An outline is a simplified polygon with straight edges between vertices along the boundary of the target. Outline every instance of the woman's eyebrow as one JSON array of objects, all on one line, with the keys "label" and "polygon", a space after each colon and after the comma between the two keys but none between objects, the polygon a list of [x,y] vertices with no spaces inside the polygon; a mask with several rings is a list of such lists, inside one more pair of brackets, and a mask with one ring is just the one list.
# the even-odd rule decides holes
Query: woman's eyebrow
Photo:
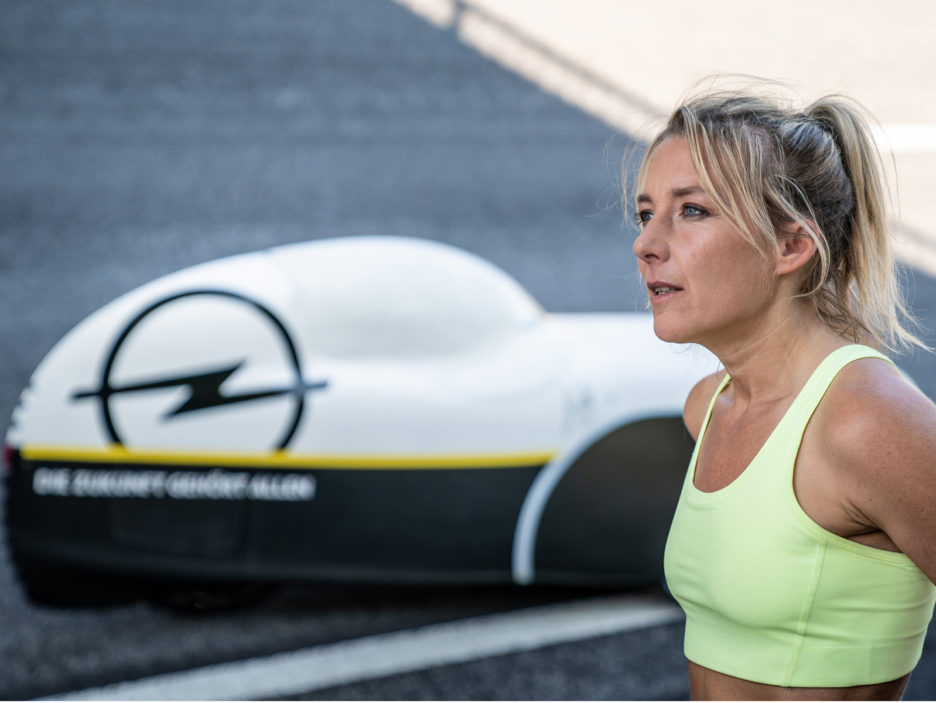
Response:
[{"label": "woman's eyebrow", "polygon": [[[671,195],[675,198],[680,198],[689,195],[699,193],[707,195],[707,193],[701,185],[690,185],[692,186],[687,186],[675,188],[671,191]],[[653,199],[646,193],[642,193],[636,196],[636,203],[652,203]]]},{"label": "woman's eyebrow", "polygon": [[677,198],[697,193],[707,194],[704,188],[699,185],[693,185],[674,189],[673,188],[672,195]]}]

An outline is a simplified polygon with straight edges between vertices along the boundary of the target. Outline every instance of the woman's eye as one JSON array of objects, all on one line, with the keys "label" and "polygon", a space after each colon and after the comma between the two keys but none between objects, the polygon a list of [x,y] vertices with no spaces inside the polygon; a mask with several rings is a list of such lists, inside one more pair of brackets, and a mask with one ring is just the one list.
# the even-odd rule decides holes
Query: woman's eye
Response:
[{"label": "woman's eye", "polygon": [[638,226],[642,226],[646,224],[653,216],[652,211],[646,210],[638,211],[636,219]]},{"label": "woman's eye", "polygon": [[700,207],[691,204],[687,204],[683,206],[683,215],[687,217],[701,217],[705,216],[709,214],[706,210]]}]

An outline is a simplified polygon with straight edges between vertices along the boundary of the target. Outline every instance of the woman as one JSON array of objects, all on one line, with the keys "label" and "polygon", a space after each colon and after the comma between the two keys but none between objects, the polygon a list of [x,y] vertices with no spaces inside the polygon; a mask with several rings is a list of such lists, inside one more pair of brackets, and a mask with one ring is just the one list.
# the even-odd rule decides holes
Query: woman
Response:
[{"label": "woman", "polygon": [[685,647],[694,699],[899,699],[919,657],[934,602],[936,571],[936,409],[878,350],[920,343],[901,323],[904,313],[889,247],[877,153],[858,109],[844,99],[829,97],[797,111],[751,94],[719,94],[690,100],[676,110],[643,159],[636,198],[640,233],[634,245],[652,309],[656,334],[665,341],[703,344],[721,360],[724,370],[698,382],[685,404],[684,421],[697,442],[667,544],[665,566],[668,585],[687,614]]}]

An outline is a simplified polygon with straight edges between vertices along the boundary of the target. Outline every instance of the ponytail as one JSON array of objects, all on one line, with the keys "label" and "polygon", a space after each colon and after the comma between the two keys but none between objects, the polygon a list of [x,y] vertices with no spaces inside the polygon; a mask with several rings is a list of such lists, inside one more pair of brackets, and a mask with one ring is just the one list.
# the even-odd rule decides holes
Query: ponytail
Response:
[{"label": "ponytail", "polygon": [[[873,342],[878,346],[894,350],[901,346],[926,346],[903,326],[902,321],[911,319],[903,299],[895,267],[887,221],[887,205],[881,160],[860,106],[841,96],[828,96],[815,101],[804,112],[831,136],[840,155],[845,177],[852,189],[854,204],[845,223],[845,242],[843,262],[829,271],[828,283],[816,297],[822,315],[840,317],[847,309],[848,331],[851,337]],[[834,291],[834,301],[829,298]]]}]

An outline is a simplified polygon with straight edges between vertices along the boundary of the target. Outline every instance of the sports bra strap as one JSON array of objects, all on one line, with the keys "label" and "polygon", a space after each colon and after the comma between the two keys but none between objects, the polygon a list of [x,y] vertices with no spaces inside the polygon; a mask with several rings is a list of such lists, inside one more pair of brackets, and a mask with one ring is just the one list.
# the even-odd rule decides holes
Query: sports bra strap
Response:
[{"label": "sports bra strap", "polygon": [[[789,418],[797,429],[804,429],[836,376],[844,367],[856,360],[867,358],[876,358],[894,364],[888,357],[868,346],[857,344],[853,344],[839,348],[826,357],[813,372],[787,412],[784,419]],[[795,422],[800,419],[800,423]]]}]

